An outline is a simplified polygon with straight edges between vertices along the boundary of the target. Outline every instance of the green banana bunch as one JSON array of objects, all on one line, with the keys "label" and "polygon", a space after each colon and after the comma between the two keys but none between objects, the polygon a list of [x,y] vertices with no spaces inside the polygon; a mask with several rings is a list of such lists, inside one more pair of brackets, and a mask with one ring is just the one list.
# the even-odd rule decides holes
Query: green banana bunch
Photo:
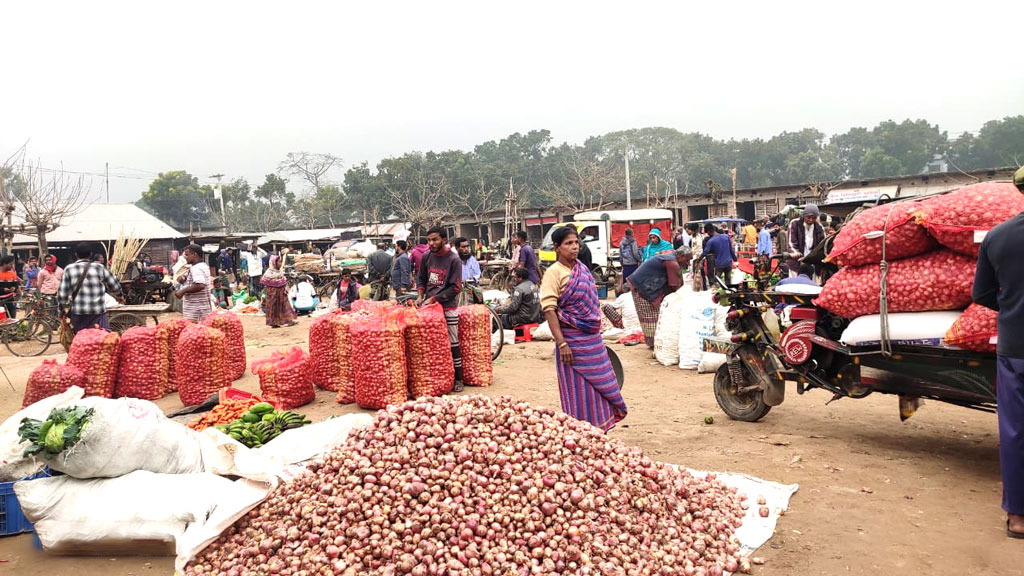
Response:
[{"label": "green banana bunch", "polygon": [[216,429],[248,447],[257,448],[271,441],[285,431],[301,427],[313,423],[304,415],[290,411],[276,412],[268,403],[262,403],[254,406],[244,415],[228,424],[217,425]]}]

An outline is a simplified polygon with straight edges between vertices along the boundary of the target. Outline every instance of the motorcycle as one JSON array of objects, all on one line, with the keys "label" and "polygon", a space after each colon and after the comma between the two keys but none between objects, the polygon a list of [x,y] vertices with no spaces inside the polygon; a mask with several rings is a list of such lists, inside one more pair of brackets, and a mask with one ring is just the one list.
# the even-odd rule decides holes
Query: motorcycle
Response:
[{"label": "motorcycle", "polygon": [[[729,338],[704,338],[704,350],[725,354],[727,359],[714,376],[714,394],[721,409],[732,419],[754,423],[785,400],[786,382],[795,382],[798,395],[813,389],[821,389],[833,394],[828,403],[842,398],[861,399],[875,392],[898,396],[901,421],[911,417],[925,398],[992,413],[996,408],[995,383],[996,355],[946,347],[889,343],[882,346],[846,346],[839,341],[849,321],[813,304],[814,296],[779,293],[765,287],[761,279],[756,277],[750,284],[735,286],[718,281],[718,291],[714,297],[719,304],[729,306],[726,327],[733,335]],[[765,312],[780,305],[789,307],[790,325],[782,331],[775,318]],[[772,260],[786,257],[778,254]]]}]

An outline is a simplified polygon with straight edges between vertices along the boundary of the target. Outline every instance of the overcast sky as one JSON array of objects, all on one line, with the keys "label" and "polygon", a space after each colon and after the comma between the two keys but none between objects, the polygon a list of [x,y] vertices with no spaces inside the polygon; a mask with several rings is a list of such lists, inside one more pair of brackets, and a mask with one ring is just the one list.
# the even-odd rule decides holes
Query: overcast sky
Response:
[{"label": "overcast sky", "polygon": [[[1024,37],[1019,33],[1020,4],[1013,2],[664,2],[209,2],[6,2],[0,41],[5,83],[0,91],[0,161],[27,139],[31,158],[76,171],[102,173],[107,161],[112,175],[110,186],[111,202],[135,201],[157,172],[184,169],[202,178],[218,172],[258,184],[289,151],[329,152],[341,156],[347,166],[413,150],[471,149],[477,143],[532,129],[549,128],[556,142],[582,142],[586,137],[620,129],[663,126],[726,138],[769,137],[781,131],[815,127],[830,134],[888,119],[925,118],[952,134],[976,130],[987,120],[1024,113]],[[102,202],[103,178],[94,178],[95,196]]]}]

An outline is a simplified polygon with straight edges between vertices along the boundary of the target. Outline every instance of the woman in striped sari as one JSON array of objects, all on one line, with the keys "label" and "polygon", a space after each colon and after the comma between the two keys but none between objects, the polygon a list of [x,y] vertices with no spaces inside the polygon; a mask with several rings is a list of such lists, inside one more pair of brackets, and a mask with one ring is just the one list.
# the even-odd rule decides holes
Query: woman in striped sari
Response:
[{"label": "woman in striped sari", "polygon": [[567,226],[556,230],[552,237],[558,260],[546,271],[542,280],[541,299],[542,309],[556,343],[557,374],[562,408],[565,413],[607,431],[626,416],[627,410],[600,333],[601,324],[599,302],[593,276],[585,265],[577,261],[579,246],[578,236],[574,228]]}]

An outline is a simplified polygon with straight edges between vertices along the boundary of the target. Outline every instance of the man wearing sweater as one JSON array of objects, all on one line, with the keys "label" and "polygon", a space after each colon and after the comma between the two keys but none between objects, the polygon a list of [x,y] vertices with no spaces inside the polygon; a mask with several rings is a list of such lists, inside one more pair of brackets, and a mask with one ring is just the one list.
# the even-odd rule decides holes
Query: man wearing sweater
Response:
[{"label": "man wearing sweater", "polygon": [[[998,312],[997,377],[996,388],[998,411],[1000,461],[1003,485],[1002,505],[1007,514],[1007,536],[1024,539],[1024,267],[1020,263],[1024,258],[1024,212],[992,229],[986,236],[980,247],[973,290],[973,301]],[[1024,194],[1024,167],[1015,173],[1014,182]]]}]

